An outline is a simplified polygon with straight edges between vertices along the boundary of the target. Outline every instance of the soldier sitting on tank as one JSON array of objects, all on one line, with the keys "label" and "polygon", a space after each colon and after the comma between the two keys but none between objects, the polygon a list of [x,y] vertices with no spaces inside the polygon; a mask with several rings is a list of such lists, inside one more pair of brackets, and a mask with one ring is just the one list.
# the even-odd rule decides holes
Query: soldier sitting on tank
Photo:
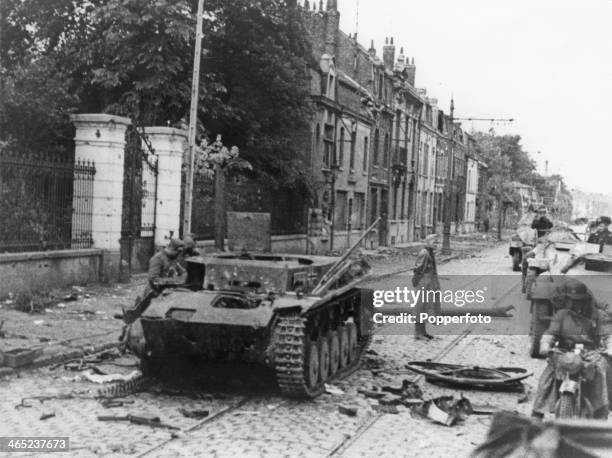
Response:
[{"label": "soldier sitting on tank", "polygon": [[146,309],[153,298],[159,295],[167,281],[167,279],[182,275],[186,270],[179,265],[179,257],[185,243],[179,239],[171,239],[168,246],[156,253],[149,261],[147,284],[142,295],[137,298],[134,308],[123,311],[123,319],[125,323],[129,324],[134,322]]},{"label": "soldier sitting on tank", "polygon": [[541,206],[538,210],[537,215],[534,219],[531,226],[532,229],[536,229],[538,238],[539,238],[547,234],[553,226],[553,224],[550,219],[546,215],[546,208]]},{"label": "soldier sitting on tank", "polygon": [[[576,344],[583,344],[586,350],[599,350],[603,348],[606,355],[612,355],[612,328],[607,315],[597,307],[596,302],[583,283],[573,278],[569,277],[563,286],[561,300],[565,301],[567,308],[563,308],[554,314],[548,329],[541,338],[540,347],[540,355],[550,355],[556,343],[561,351],[571,351]],[[590,400],[595,418],[604,419],[608,417],[609,401],[608,381],[610,370],[606,358],[600,358],[597,365],[598,369],[593,380],[583,385],[586,397]],[[546,412],[553,412],[558,398],[558,390],[553,359],[549,358],[548,363],[540,378],[532,413],[535,418],[542,418]]]}]

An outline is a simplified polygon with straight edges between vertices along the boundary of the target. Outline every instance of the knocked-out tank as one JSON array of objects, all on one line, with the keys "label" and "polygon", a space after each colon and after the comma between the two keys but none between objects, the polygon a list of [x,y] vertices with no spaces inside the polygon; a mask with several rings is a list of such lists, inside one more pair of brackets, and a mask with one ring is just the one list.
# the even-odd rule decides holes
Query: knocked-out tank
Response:
[{"label": "knocked-out tank", "polygon": [[[376,221],[342,257],[299,255],[285,255],[260,252],[223,253],[189,258],[185,284],[165,289],[161,295],[153,299],[135,324],[143,330],[137,345],[130,346],[141,359],[143,372],[154,373],[162,369],[167,361],[188,360],[204,367],[208,363],[231,362],[230,368],[237,362],[253,363],[271,370],[282,393],[294,397],[313,397],[323,392],[325,383],[346,374],[357,365],[370,342],[373,329],[373,291],[356,285],[368,275],[369,266],[359,259],[350,259],[351,254],[369,231],[376,226]],[[269,238],[260,238],[268,223],[269,214],[229,214],[228,232],[232,234],[234,228],[237,235],[229,245],[242,250],[270,246]],[[258,224],[263,230],[248,230]]]},{"label": "knocked-out tank", "polygon": [[223,255],[190,258],[188,262],[188,279],[185,286],[166,290],[152,302],[140,317],[145,341],[144,351],[140,356],[147,371],[154,372],[163,366],[165,360],[194,359],[204,364],[208,361],[241,361],[265,365],[274,372],[281,391],[288,396],[312,397],[321,393],[326,382],[343,374],[356,365],[368,345],[372,331],[372,291],[355,286],[365,273],[365,265],[356,261],[337,270],[338,276],[330,275],[331,287],[318,293],[312,289],[340,258],[318,256],[264,255]]}]

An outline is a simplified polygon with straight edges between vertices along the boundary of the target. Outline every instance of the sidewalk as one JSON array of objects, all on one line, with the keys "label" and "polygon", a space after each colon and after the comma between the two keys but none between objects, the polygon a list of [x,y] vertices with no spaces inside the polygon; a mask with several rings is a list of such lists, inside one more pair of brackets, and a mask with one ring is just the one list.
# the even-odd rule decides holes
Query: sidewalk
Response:
[{"label": "sidewalk", "polygon": [[[114,347],[118,344],[118,339],[124,322],[114,318],[114,314],[121,314],[122,308],[131,306],[144,287],[146,280],[146,273],[133,276],[129,284],[92,285],[64,290],[51,291],[48,299],[35,298],[29,303],[21,298],[13,298],[0,302],[0,347],[0,375],[8,374],[20,369],[56,364]],[[373,273],[368,282],[411,270],[422,243],[412,243],[391,248],[383,247],[378,250],[363,250],[363,254],[371,265]],[[481,234],[452,236],[451,243],[452,253],[450,257],[439,257],[439,264],[451,259],[473,257],[478,251],[497,244],[492,235],[485,237]],[[17,349],[36,350],[36,355],[31,363],[15,369],[8,367],[7,361],[3,361],[2,354]],[[33,308],[37,311],[29,313],[21,310],[28,310]]]}]

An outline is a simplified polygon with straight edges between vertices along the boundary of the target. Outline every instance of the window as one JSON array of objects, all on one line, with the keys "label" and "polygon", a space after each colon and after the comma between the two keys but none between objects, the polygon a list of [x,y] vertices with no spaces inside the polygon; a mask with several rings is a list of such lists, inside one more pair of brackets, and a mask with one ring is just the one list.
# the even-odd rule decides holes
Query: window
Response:
[{"label": "window", "polygon": [[333,130],[333,125],[325,124],[324,143],[324,162],[325,166],[329,168],[333,164],[334,158],[334,153]]},{"label": "window", "polygon": [[363,142],[363,171],[367,171],[368,167],[368,149],[369,145],[368,142],[368,138],[369,137],[365,136]]},{"label": "window", "polygon": [[345,130],[342,126],[342,128],[340,128],[339,147],[338,162],[338,166],[342,167],[344,162],[344,157],[345,135]]},{"label": "window", "polygon": [[379,157],[379,150],[380,136],[379,131],[377,128],[375,131],[374,142],[373,149],[374,147],[373,154],[373,163],[375,166],[378,165]]},{"label": "window", "polygon": [[362,229],[364,221],[365,201],[365,193],[354,193],[352,212],[351,218],[352,224],[352,229]]},{"label": "window", "polygon": [[390,146],[390,137],[388,133],[387,134],[386,132],[384,141],[383,164],[384,168],[389,166]]},{"label": "window", "polygon": [[317,123],[315,133],[315,137],[313,143],[313,152],[314,158],[318,156],[319,152],[321,137],[320,125],[318,124]]},{"label": "window", "polygon": [[339,230],[346,230],[347,226],[347,201],[348,193],[345,191],[337,191],[336,194],[335,210],[334,221],[334,227]]},{"label": "window", "polygon": [[379,72],[379,88],[378,86],[379,92],[379,98],[383,98],[384,80],[383,73],[381,72]]},{"label": "window", "polygon": [[355,166],[355,158],[356,138],[356,131],[351,132],[350,151],[350,155],[349,166],[351,170],[354,170]]}]

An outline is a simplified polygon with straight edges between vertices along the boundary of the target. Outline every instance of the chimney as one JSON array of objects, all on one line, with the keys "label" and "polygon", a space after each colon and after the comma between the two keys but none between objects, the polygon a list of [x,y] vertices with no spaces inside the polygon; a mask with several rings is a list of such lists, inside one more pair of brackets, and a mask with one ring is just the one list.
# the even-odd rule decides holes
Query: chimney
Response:
[{"label": "chimney", "polygon": [[373,59],[376,55],[376,50],[374,46],[374,42],[375,41],[371,40],[371,45],[369,51],[368,49],[368,53]]},{"label": "chimney", "polygon": [[327,10],[324,14],[325,26],[325,52],[334,57],[337,53],[337,40],[339,29],[340,15],[336,7],[337,4],[335,0],[327,0]]},{"label": "chimney", "polygon": [[407,58],[406,63],[406,64],[405,68],[407,77],[407,81],[413,88],[415,85],[415,81],[416,67],[414,62],[414,58],[413,57],[409,63]]},{"label": "chimney", "polygon": [[401,72],[405,69],[406,63],[403,47],[401,48],[400,49],[400,54],[398,55],[397,62],[395,68],[396,70]]},{"label": "chimney", "polygon": [[389,39],[387,39],[383,48],[383,60],[385,69],[392,71],[394,66],[395,58],[395,48],[392,37]]},{"label": "chimney", "polygon": [[311,10],[310,9],[310,5],[309,0],[305,0],[304,3],[304,9],[307,11]]}]

